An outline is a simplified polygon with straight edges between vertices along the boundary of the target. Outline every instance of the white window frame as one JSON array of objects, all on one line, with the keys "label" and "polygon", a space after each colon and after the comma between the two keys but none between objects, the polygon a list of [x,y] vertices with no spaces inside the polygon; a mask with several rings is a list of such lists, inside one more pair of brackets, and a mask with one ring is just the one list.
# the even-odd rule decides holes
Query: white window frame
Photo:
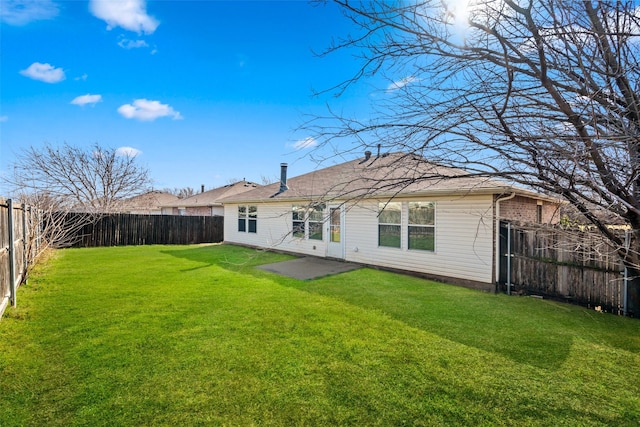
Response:
[{"label": "white window frame", "polygon": [[[238,205],[238,232],[257,233],[257,221],[258,217],[257,210],[257,205]],[[253,231],[251,229],[253,223]]]},{"label": "white window frame", "polygon": [[[403,206],[402,202],[396,202],[389,201],[385,202],[378,202],[378,247],[402,249],[403,245],[402,230],[402,226]],[[381,227],[392,227],[390,226],[397,227],[398,233],[398,245],[394,245],[382,244],[381,237]],[[397,223],[381,222],[381,218],[382,220],[387,219],[381,214],[388,208],[396,207],[396,205],[399,209],[399,217]]]},{"label": "white window frame", "polygon": [[[308,205],[303,206],[299,205],[292,205],[292,237],[299,239],[303,239],[323,241],[324,237],[323,227],[324,223],[324,216],[325,204],[317,204],[311,207]],[[313,237],[319,233],[312,233],[312,229],[315,229],[319,231],[320,238]],[[319,218],[317,217],[317,213],[319,213]]]},{"label": "white window frame", "polygon": [[[435,252],[436,246],[436,201],[412,201],[408,202],[407,217],[407,250],[415,250],[431,252]],[[432,241],[432,248],[411,247],[412,245],[411,239],[412,229],[416,229],[431,230],[433,238]],[[412,205],[423,205],[421,204],[427,205],[433,210],[431,223],[426,223],[416,222],[416,219],[412,217],[411,213]]]}]

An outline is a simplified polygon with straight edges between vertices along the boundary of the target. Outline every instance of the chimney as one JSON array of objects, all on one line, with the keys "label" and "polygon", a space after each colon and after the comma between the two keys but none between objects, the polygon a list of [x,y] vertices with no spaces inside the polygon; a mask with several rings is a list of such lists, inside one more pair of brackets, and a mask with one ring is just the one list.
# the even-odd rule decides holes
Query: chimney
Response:
[{"label": "chimney", "polygon": [[205,186],[203,183],[201,186],[201,193],[204,193],[205,191]]},{"label": "chimney", "polygon": [[287,190],[288,190],[287,181],[287,170],[288,164],[286,163],[281,163],[281,171],[280,186],[279,193],[281,193]]}]

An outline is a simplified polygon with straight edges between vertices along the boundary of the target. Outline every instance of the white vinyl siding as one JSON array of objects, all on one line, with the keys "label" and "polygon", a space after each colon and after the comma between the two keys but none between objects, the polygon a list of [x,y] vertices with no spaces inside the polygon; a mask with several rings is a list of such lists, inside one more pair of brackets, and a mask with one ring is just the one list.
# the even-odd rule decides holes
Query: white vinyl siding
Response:
[{"label": "white vinyl siding", "polygon": [[279,250],[322,257],[326,256],[326,240],[308,239],[293,237],[292,204],[280,202],[276,203],[255,203],[259,215],[258,219],[259,223],[256,233],[238,232],[237,225],[232,221],[226,220],[237,215],[238,204],[225,204],[224,238],[225,242]]},{"label": "white vinyl siding", "polygon": [[[345,209],[341,238],[344,245],[344,260],[364,264],[487,283],[492,283],[493,259],[493,246],[492,195],[479,196],[402,199],[398,198],[393,200],[402,202],[401,236],[402,248],[378,246],[379,200],[360,201],[357,205],[348,204]],[[269,202],[257,204],[260,223],[256,233],[238,232],[236,223],[232,220],[225,220],[225,242],[267,248],[271,248],[296,253],[326,257],[328,240],[326,210],[323,224],[325,233],[323,240],[302,239],[292,237],[292,203]],[[433,252],[422,250],[408,250],[408,234],[409,202],[426,202],[435,201],[435,247]],[[238,211],[238,204],[225,206],[225,218],[234,218]]]},{"label": "white vinyl siding", "polygon": [[[345,227],[347,239],[346,246],[346,260],[365,264],[475,281],[487,283],[492,283],[493,241],[492,205],[491,196],[470,196],[451,199],[435,199],[437,225],[435,229],[435,251],[408,250],[405,243],[403,249],[378,246],[377,235],[374,231],[378,225],[377,211],[378,207],[377,202],[364,202],[348,210]],[[419,200],[403,200],[402,241],[408,242],[408,201],[430,201],[424,198]]]}]

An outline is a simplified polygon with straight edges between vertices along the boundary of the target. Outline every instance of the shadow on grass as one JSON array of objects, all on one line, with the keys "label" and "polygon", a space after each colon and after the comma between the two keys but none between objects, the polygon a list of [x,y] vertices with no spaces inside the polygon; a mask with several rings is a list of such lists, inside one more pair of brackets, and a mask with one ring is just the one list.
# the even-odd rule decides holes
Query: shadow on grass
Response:
[{"label": "shadow on grass", "polygon": [[570,353],[573,341],[577,336],[589,340],[607,340],[606,344],[632,351],[640,351],[640,342],[637,337],[622,337],[616,331],[607,333],[606,317],[591,319],[592,313],[580,308],[526,298],[491,294],[382,271],[365,269],[309,281],[301,281],[258,270],[254,266],[295,258],[287,255],[230,245],[215,245],[162,251],[168,255],[202,263],[197,269],[213,266],[257,277],[269,276],[280,285],[336,299],[369,310],[376,310],[408,325],[459,343],[486,351],[500,354],[516,362],[551,370],[560,369]]},{"label": "shadow on grass", "polygon": [[569,356],[575,339],[584,340],[598,346],[609,346],[633,353],[640,353],[640,324],[639,320],[599,313],[576,306],[531,298],[488,293],[377,270],[365,269],[310,282],[301,282],[294,284],[298,289],[333,297],[369,309],[376,309],[406,324],[459,343],[487,351],[498,353],[516,362],[550,370],[562,369],[563,364]]},{"label": "shadow on grass", "polygon": [[217,244],[211,245],[192,246],[166,250],[160,252],[169,255],[178,258],[201,263],[201,265],[186,269],[180,271],[193,271],[214,266],[232,271],[241,272],[251,272],[255,266],[275,262],[282,261],[294,258],[293,256],[264,251],[250,249],[238,246]]},{"label": "shadow on grass", "polygon": [[408,325],[459,343],[486,351],[500,354],[516,362],[551,370],[559,369],[570,354],[573,338],[570,331],[565,330],[548,307],[529,308],[527,304],[518,304],[521,300],[502,298],[501,296],[377,270],[364,269],[353,272],[309,282],[302,282],[293,284],[297,289],[332,297],[363,308],[377,310]]}]

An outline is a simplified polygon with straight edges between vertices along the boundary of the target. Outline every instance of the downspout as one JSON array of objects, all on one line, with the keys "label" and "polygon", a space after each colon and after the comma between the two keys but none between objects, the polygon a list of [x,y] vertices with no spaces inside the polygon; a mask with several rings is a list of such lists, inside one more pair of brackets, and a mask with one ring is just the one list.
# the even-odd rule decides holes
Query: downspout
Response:
[{"label": "downspout", "polygon": [[[508,195],[503,197],[499,197],[495,200],[496,214],[496,236],[495,240],[496,244],[496,248],[495,252],[496,256],[496,262],[494,268],[495,268],[496,276],[499,280],[500,268],[500,261],[502,254],[500,254],[500,203],[506,201],[513,199],[517,195],[514,191]],[[511,284],[511,271],[511,267],[510,238],[510,229],[508,232],[508,253],[506,254],[507,258],[507,292],[510,296]],[[497,284],[496,289],[497,291]]]}]

